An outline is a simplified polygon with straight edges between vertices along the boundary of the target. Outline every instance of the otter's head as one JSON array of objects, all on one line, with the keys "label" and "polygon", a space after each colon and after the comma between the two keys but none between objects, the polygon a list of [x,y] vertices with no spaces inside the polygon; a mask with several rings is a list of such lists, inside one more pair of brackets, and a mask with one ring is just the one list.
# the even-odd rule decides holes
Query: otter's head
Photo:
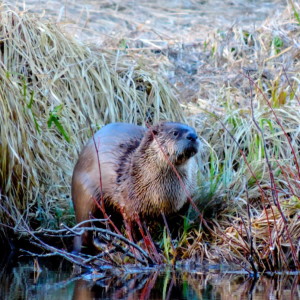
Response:
[{"label": "otter's head", "polygon": [[152,142],[151,148],[155,151],[157,159],[160,160],[166,161],[166,154],[171,163],[175,165],[179,165],[183,164],[187,161],[198,152],[199,148],[199,142],[198,137],[194,129],[187,125],[181,123],[173,122],[163,122],[149,128],[147,133],[148,137],[148,141]]}]

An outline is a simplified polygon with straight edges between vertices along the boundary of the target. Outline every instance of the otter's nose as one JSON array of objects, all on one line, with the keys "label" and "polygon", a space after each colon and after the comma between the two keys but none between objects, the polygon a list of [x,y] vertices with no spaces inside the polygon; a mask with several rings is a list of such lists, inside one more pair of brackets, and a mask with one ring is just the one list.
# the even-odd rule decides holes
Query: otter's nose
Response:
[{"label": "otter's nose", "polygon": [[197,136],[195,133],[189,132],[186,136],[187,139],[194,142],[195,141],[196,141],[198,137]]}]

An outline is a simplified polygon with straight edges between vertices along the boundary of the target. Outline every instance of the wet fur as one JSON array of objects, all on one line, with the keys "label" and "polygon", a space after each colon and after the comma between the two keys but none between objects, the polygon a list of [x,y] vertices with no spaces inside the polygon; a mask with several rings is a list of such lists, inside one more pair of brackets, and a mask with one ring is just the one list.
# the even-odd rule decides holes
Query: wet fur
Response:
[{"label": "wet fur", "polygon": [[[148,129],[130,124],[118,123],[109,124],[95,134],[96,145],[99,145],[99,158],[101,166],[102,190],[101,195],[98,161],[94,142],[92,138],[84,148],[74,169],[72,184],[72,195],[77,222],[89,219],[89,213],[94,215],[97,211],[95,201],[103,196],[107,206],[118,212],[122,209],[127,220],[132,222],[137,214],[141,219],[156,218],[160,216],[161,212],[168,215],[178,212],[187,201],[187,195],[174,171],[166,159],[167,154],[171,163],[175,166],[189,194],[193,193],[195,186],[196,164],[194,156],[198,149],[198,141],[192,142],[186,140],[185,136],[191,132],[194,134],[194,130],[185,124],[167,122],[169,123],[160,123]],[[173,132],[174,127],[184,135],[175,139]],[[82,246],[80,242],[77,248]]]}]

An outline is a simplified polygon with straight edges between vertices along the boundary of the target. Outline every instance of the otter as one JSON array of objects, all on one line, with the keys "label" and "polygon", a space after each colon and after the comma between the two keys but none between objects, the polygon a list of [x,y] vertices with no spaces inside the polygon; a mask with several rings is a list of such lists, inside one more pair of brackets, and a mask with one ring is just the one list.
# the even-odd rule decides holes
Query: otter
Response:
[{"label": "otter", "polygon": [[[199,140],[194,129],[185,124],[173,122],[162,122],[147,128],[131,124],[121,123],[112,123],[105,126],[94,134],[83,149],[75,166],[72,179],[72,197],[77,223],[88,220],[90,214],[94,214],[99,209],[95,202],[104,199],[104,203],[122,214],[127,221],[133,221],[137,214],[141,219],[158,217],[162,213],[169,215],[178,212],[187,201],[188,197],[193,194],[196,186],[196,176],[197,164],[194,157],[199,148]],[[74,244],[74,249],[79,252],[81,248],[81,240],[77,239]]]}]

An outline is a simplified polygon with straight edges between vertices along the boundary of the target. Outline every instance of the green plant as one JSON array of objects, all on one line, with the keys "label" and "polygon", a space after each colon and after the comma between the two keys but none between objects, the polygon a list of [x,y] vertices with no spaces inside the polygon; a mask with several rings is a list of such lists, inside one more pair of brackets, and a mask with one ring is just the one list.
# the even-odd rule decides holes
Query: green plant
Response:
[{"label": "green plant", "polygon": [[59,132],[65,139],[69,144],[70,142],[70,138],[68,134],[64,128],[60,121],[61,113],[63,109],[63,105],[62,104],[55,107],[54,108],[50,113],[49,118],[47,122],[48,128],[51,128],[52,123],[54,123]]}]

